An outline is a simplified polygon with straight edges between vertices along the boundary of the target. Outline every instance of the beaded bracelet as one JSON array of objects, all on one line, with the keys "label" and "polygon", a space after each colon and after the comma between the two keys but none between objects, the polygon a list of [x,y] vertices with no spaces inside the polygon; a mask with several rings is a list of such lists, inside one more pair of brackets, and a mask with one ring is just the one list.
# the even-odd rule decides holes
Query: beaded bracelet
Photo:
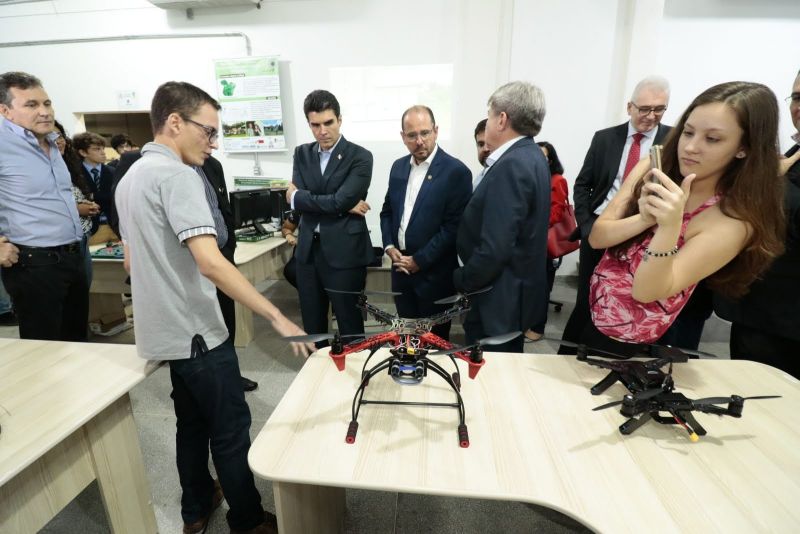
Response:
[{"label": "beaded bracelet", "polygon": [[676,244],[671,250],[664,252],[654,252],[649,249],[649,247],[645,249],[645,255],[655,257],[666,257],[674,255],[678,253],[678,247]]}]

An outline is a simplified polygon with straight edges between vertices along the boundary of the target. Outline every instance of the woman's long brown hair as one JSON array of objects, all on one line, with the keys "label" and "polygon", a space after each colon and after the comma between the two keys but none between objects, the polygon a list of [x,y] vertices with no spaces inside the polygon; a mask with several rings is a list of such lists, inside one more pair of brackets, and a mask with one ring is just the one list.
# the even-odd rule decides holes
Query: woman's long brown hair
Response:
[{"label": "woman's long brown hair", "polygon": [[[723,215],[746,222],[750,231],[743,250],[730,262],[706,280],[712,289],[728,297],[736,298],[746,294],[750,285],[767,269],[775,258],[784,252],[785,218],[783,206],[784,184],[778,177],[778,107],[775,95],[768,87],[756,83],[736,81],[719,84],[708,89],[695,98],[666,139],[662,160],[664,173],[680,186],[683,178],[680,173],[678,158],[678,142],[690,114],[697,107],[712,103],[725,103],[735,112],[739,126],[743,129],[742,144],[747,157],[733,158],[717,183],[716,192],[721,197],[719,205]],[[638,213],[638,199],[645,181],[639,180],[625,209],[624,218]],[[651,230],[646,231],[610,249],[617,258],[633,243],[642,241]]]}]

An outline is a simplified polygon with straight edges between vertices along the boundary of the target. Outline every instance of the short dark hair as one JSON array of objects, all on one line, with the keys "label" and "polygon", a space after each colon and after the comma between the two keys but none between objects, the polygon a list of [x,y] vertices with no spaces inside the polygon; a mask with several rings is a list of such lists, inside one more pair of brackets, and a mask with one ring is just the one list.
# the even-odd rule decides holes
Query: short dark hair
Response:
[{"label": "short dark hair", "polygon": [[221,109],[220,104],[205,91],[189,83],[170,81],[159,86],[155,93],[151,105],[150,117],[154,136],[162,130],[170,114],[176,113],[184,119],[188,119],[194,114],[205,104],[209,104],[217,110]]},{"label": "short dark hair", "polygon": [[563,174],[564,171],[563,166],[558,157],[555,147],[549,142],[544,141],[536,143],[547,150],[547,159],[551,175],[556,174]]},{"label": "short dark hair", "polygon": [[324,90],[314,90],[305,98],[303,108],[306,119],[308,120],[309,113],[313,112],[318,113],[331,109],[338,119],[340,116],[340,106],[338,101],[334,95],[328,91]]},{"label": "short dark hair", "polygon": [[42,83],[37,77],[23,72],[13,71],[0,74],[0,103],[10,107],[13,99],[10,90],[11,88],[26,89],[38,87],[42,87]]},{"label": "short dark hair", "polygon": [[401,117],[401,131],[404,131],[404,121],[407,114],[413,111],[418,112],[426,112],[429,116],[431,120],[432,125],[435,126],[436,124],[433,112],[428,106],[422,105],[415,105],[405,110]]},{"label": "short dark hair", "polygon": [[117,134],[112,136],[110,140],[110,145],[114,150],[118,151],[118,147],[123,146],[121,145],[127,144],[131,145],[133,144],[129,136],[125,134]]},{"label": "short dark hair", "polygon": [[83,132],[73,136],[72,143],[75,151],[87,150],[92,146],[100,146],[105,147],[106,143],[105,139],[96,133],[88,132]]},{"label": "short dark hair", "polygon": [[481,133],[485,132],[488,120],[488,118],[485,118],[480,121],[477,124],[474,131],[474,138],[477,139],[477,136]]}]

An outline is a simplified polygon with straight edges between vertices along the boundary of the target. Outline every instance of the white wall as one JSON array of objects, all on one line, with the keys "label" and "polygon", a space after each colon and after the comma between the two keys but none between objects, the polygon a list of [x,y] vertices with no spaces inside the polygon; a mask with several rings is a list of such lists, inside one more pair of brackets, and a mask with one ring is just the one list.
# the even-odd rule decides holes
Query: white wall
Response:
[{"label": "white wall", "polygon": [[[196,10],[194,20],[188,20],[182,11],[163,11],[142,0],[57,0],[0,7],[0,71],[25,70],[40,76],[55,103],[58,118],[75,127],[75,113],[116,110],[116,89],[136,89],[144,111],[157,85],[169,79],[187,80],[211,91],[215,89],[211,59],[246,55],[242,38],[115,42],[50,46],[3,47],[6,42],[160,33],[243,32],[251,38],[253,55],[280,55],[285,129],[289,148],[313,140],[302,116],[302,99],[313,89],[330,87],[329,71],[336,68],[425,64],[453,64],[452,130],[443,147],[476,170],[472,133],[475,123],[486,115],[485,101],[496,87],[511,79],[527,79],[543,88],[549,109],[539,138],[556,145],[571,183],[578,172],[594,131],[626,120],[625,104],[635,83],[650,72],[665,75],[673,85],[672,101],[663,121],[672,123],[695,94],[715,83],[736,78],[764,82],[781,98],[787,96],[800,62],[800,3],[796,0],[558,0],[291,0],[264,2],[261,11],[248,7]],[[367,218],[376,244],[379,240],[378,215],[385,191],[389,166],[406,151],[400,140],[364,143],[375,155],[373,182],[368,200],[374,209]],[[292,151],[260,156],[266,176],[290,176]],[[221,156],[228,176],[250,174],[254,163],[251,155]],[[781,140],[786,146],[792,127],[782,100]],[[560,274],[574,273],[575,253],[563,264]],[[343,109],[343,133],[348,136],[348,109]]]},{"label": "white wall", "polygon": [[[116,90],[136,89],[142,111],[147,109],[157,85],[171,79],[190,81],[214,94],[213,58],[246,56],[242,38],[139,41],[2,48],[2,43],[39,40],[139,34],[244,32],[251,38],[253,55],[280,55],[285,130],[289,152],[258,156],[266,176],[291,177],[291,153],[297,144],[313,141],[302,112],[302,100],[311,90],[330,87],[329,70],[334,68],[384,65],[453,64],[452,130],[443,148],[465,161],[472,168],[477,168],[472,133],[475,123],[486,115],[485,100],[498,84],[497,72],[507,77],[508,66],[497,59],[508,54],[511,0],[487,2],[480,0],[408,0],[404,2],[356,0],[297,0],[265,2],[262,8],[197,9],[193,20],[188,20],[183,12],[159,10],[144,0],[60,0],[0,7],[0,71],[25,70],[40,77],[53,100],[58,117],[74,132],[76,112],[116,110]],[[408,153],[397,134],[396,140],[368,144],[376,159],[368,201],[373,208],[368,217],[374,243],[380,243],[378,215],[387,188],[389,167],[396,158]],[[252,174],[253,155],[221,155],[227,177]],[[343,134],[348,136],[348,109],[343,109]]]},{"label": "white wall", "polygon": [[[514,0],[513,27],[509,78],[529,80],[543,88],[547,101],[547,113],[539,140],[548,140],[557,148],[571,189],[595,130],[627,121],[625,106],[636,83],[648,74],[661,74],[671,81],[672,91],[670,106],[663,119],[665,124],[673,124],[695,95],[714,84],[737,79],[765,83],[777,94],[781,105],[781,142],[784,149],[790,144],[789,136],[794,130],[783,98],[787,96],[800,65],[800,3],[796,0],[702,0],[530,0]],[[569,274],[575,271],[577,252],[566,258],[558,274]]]},{"label": "white wall", "polygon": [[784,100],[791,92],[793,81],[800,68],[800,0],[767,0],[760,2],[710,0],[702,4],[703,9],[698,9],[698,1],[670,0],[666,6],[657,61],[663,74],[673,81],[673,110],[682,111],[701,91],[717,83],[736,80],[759,82],[769,86],[778,97],[781,115],[779,138],[783,152],[791,146],[790,135],[796,131],[791,122],[788,105]]}]

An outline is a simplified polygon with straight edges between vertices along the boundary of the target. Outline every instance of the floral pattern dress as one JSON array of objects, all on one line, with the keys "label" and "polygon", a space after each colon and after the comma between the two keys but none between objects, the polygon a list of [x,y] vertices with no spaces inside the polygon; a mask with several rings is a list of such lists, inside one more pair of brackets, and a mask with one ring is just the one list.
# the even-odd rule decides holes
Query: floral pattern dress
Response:
[{"label": "floral pattern dress", "polygon": [[[632,289],[634,274],[643,260],[645,251],[653,237],[652,231],[641,242],[632,244],[619,258],[606,251],[595,269],[590,281],[590,307],[592,320],[596,328],[605,335],[624,342],[641,343],[651,343],[659,339],[670,327],[691,296],[697,284],[693,284],[667,299],[644,303],[635,300],[632,295]],[[682,247],[687,226],[693,217],[719,201],[720,197],[716,195],[692,212],[683,214],[682,224],[677,246]]]}]

